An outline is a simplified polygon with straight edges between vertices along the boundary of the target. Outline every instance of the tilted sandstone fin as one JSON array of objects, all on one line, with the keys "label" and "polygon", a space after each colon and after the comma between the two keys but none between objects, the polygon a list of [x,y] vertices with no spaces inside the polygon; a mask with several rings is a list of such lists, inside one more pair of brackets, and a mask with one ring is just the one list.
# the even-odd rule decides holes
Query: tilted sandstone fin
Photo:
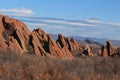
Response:
[{"label": "tilted sandstone fin", "polygon": [[33,30],[30,37],[31,38],[30,43],[30,44],[33,48],[36,55],[46,56],[45,55],[46,53],[42,46],[42,45],[39,38],[40,38],[38,33],[34,30],[34,32]]},{"label": "tilted sandstone fin", "polygon": [[25,40],[23,36],[19,31],[20,30],[15,30],[13,34],[12,34],[19,44],[20,46],[23,50],[23,51],[27,51]]},{"label": "tilted sandstone fin", "polygon": [[60,58],[61,56],[61,58],[64,57],[68,58],[66,57],[71,58],[73,57],[69,50],[68,51],[67,47],[59,48],[59,47],[55,41],[54,41],[50,35],[49,36],[49,48],[50,52],[52,55],[56,55]]},{"label": "tilted sandstone fin", "polygon": [[60,34],[58,36],[57,43],[60,47],[61,45],[61,48],[66,47],[70,50],[68,51],[72,51],[79,50],[80,51],[82,47],[81,48],[81,44],[76,41],[75,39],[71,38],[70,40],[66,37]]},{"label": "tilted sandstone fin", "polygon": [[9,36],[9,43],[8,48],[12,51],[16,52],[17,53],[23,53],[24,51],[20,46],[18,42],[15,38],[11,36],[10,38]]},{"label": "tilted sandstone fin", "polygon": [[36,30],[32,31],[32,45],[35,51],[35,55],[36,54],[38,53],[46,56],[47,54],[51,54],[50,55],[55,57],[60,58],[68,57],[69,59],[69,57],[72,58],[72,56],[69,50],[67,50],[58,46],[55,40],[53,40],[53,38],[49,35],[45,33],[45,32],[40,29],[34,29]]},{"label": "tilted sandstone fin", "polygon": [[70,41],[71,45],[71,49],[72,51],[76,50],[81,51],[82,46],[80,46],[82,45],[73,38],[71,38]]}]

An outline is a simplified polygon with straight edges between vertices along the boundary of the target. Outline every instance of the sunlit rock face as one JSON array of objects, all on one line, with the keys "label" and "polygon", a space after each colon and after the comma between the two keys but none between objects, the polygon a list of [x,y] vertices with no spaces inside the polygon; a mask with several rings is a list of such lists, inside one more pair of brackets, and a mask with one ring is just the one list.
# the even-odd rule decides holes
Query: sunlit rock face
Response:
[{"label": "sunlit rock face", "polygon": [[18,20],[11,18],[10,18],[6,16],[0,15],[0,50],[3,52],[7,51],[7,49],[11,49],[10,50],[20,54],[27,53],[31,54],[35,54],[39,56],[47,56],[45,57],[49,56],[59,58],[71,58],[73,57],[71,53],[70,54],[70,50],[66,46],[60,47],[61,44],[58,43],[54,40],[53,39],[50,35],[45,33],[43,30],[39,29],[34,29],[31,33],[30,31],[24,23]]}]

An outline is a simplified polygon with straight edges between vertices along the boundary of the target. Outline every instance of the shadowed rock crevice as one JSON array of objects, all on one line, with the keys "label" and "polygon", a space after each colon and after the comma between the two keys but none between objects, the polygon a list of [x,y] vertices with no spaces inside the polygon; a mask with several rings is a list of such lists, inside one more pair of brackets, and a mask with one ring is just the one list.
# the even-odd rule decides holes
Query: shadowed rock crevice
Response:
[{"label": "shadowed rock crevice", "polygon": [[59,43],[61,47],[62,48],[63,48],[65,44],[64,43],[62,40],[64,40],[63,36],[60,34],[58,34],[58,39],[57,40]]},{"label": "shadowed rock crevice", "polygon": [[10,24],[5,22],[5,17],[2,18],[2,22],[3,24],[5,29],[11,29],[10,25],[11,26]]},{"label": "shadowed rock crevice", "polygon": [[49,48],[49,43],[47,42],[42,42],[44,43],[43,48],[44,48],[46,52],[50,53]]},{"label": "shadowed rock crevice", "polygon": [[13,22],[12,23],[12,19],[11,19],[6,16],[2,18],[2,22],[5,29],[6,30],[10,31],[8,32],[11,33],[15,30],[14,26],[15,26]]},{"label": "shadowed rock crevice", "polygon": [[66,40],[68,44],[68,48],[71,52],[72,51],[71,44],[68,38]]},{"label": "shadowed rock crevice", "polygon": [[27,48],[29,52],[27,53],[31,54],[35,54],[34,47],[34,46],[32,42],[33,38],[32,35],[29,35],[29,39],[28,48]]},{"label": "shadowed rock crevice", "polygon": [[22,43],[18,35],[17,36],[17,32],[20,32],[16,30],[15,30],[13,34],[12,33],[13,36],[17,41],[22,49],[23,49]]}]

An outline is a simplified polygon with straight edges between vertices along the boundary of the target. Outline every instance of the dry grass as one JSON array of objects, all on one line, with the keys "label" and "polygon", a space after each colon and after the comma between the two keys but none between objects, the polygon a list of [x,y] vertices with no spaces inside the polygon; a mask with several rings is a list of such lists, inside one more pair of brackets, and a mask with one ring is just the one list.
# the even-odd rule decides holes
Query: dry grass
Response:
[{"label": "dry grass", "polygon": [[0,53],[0,80],[119,80],[120,78],[120,59],[118,58],[107,58],[107,59],[100,57],[94,56],[96,57],[86,57],[76,58],[72,60],[66,59],[62,60],[54,59],[51,60],[44,57],[40,57],[33,55],[23,54],[21,55],[13,53],[9,51],[5,52],[7,53]]}]

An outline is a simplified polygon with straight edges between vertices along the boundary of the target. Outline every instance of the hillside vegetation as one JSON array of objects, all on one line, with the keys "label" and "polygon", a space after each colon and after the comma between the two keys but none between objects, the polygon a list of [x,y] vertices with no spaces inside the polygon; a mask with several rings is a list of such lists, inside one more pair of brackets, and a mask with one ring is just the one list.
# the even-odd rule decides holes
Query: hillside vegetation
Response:
[{"label": "hillside vegetation", "polygon": [[106,58],[94,56],[95,57],[85,57],[70,59],[49,59],[47,58],[34,55],[24,54],[17,54],[10,51],[5,52],[7,53],[0,53],[0,80],[119,80],[120,78],[120,59],[118,58],[112,58],[110,57]]}]

